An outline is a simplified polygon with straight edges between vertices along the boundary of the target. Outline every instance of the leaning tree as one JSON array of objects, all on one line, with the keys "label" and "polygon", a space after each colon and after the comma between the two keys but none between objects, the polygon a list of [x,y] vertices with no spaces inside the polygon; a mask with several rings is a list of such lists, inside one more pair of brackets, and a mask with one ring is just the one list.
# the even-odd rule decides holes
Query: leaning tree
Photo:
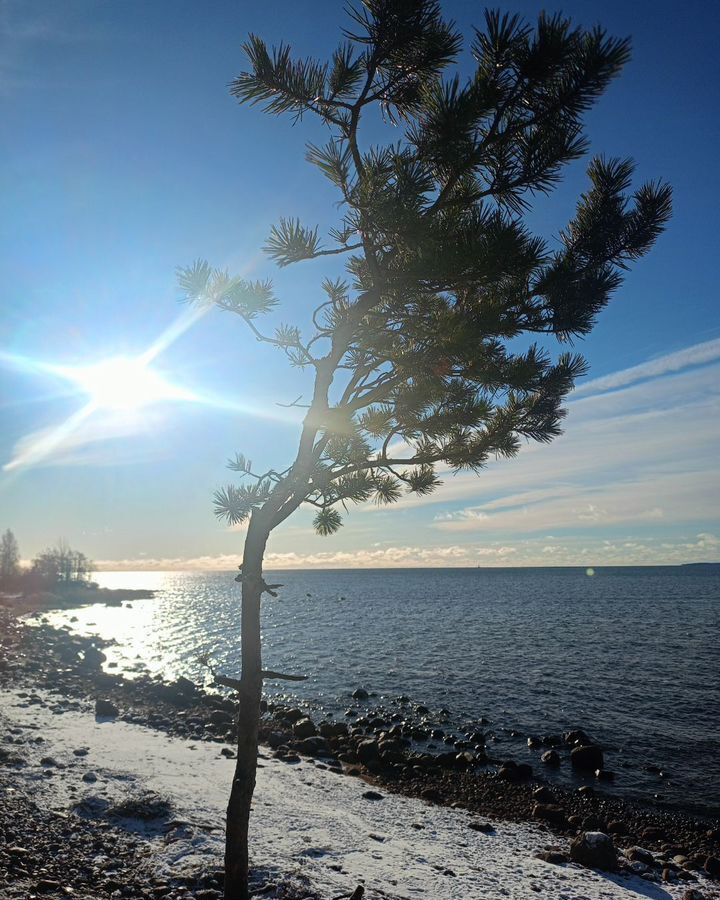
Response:
[{"label": "leaning tree", "polygon": [[[293,462],[283,471],[258,471],[239,453],[228,465],[242,480],[215,492],[215,513],[233,525],[248,520],[242,563],[242,673],[236,685],[239,697],[238,755],[227,815],[225,898],[248,897],[248,824],[255,781],[261,694],[264,678],[279,675],[264,670],[261,659],[260,599],[275,588],[263,580],[263,558],[270,533],[303,504],[315,508],[314,526],[321,536],[338,531],[349,503],[391,504],[407,492],[426,496],[440,484],[437,471],[481,470],[492,457],[514,457],[524,440],[546,442],[560,434],[564,399],[586,367],[581,356],[567,351],[554,356],[539,343],[551,335],[564,345],[589,332],[629,264],[649,250],[671,214],[671,188],[655,182],[632,189],[633,163],[627,159],[592,159],[574,217],[552,243],[532,233],[524,219],[536,195],[553,190],[565,165],[588,152],[581,119],[629,59],[629,40],[610,38],[602,28],[581,29],[559,15],[541,15],[533,28],[514,16],[489,11],[472,37],[472,72],[466,77],[445,72],[462,51],[462,37],[433,0],[369,0],[350,10],[345,39],[327,62],[294,57],[286,44],[270,49],[254,34],[244,46],[250,67],[233,81],[230,92],[240,101],[297,119],[312,113],[327,127],[327,144],[307,144],[307,158],[336,187],[339,204],[338,223],[323,242],[317,228],[290,217],[273,226],[264,249],[279,266],[322,257],[344,256],[346,278],[325,278],[307,330],[286,323],[267,333],[257,322],[278,304],[270,281],[248,281],[199,261],[178,273],[185,299],[236,314],[258,340],[282,350],[291,364],[310,371],[313,387]],[[373,129],[392,125],[392,142],[377,146],[361,140],[361,127],[374,107]]]}]

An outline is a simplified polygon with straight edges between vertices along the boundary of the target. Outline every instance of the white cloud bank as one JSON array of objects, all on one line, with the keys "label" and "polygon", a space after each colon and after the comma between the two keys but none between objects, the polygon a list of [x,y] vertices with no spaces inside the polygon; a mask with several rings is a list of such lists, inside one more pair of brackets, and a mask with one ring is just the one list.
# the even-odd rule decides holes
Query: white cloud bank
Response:
[{"label": "white cloud bank", "polygon": [[[354,551],[300,552],[269,552],[266,556],[266,570],[290,569],[400,568],[533,566],[598,566],[675,564],[716,560],[720,552],[720,539],[712,533],[698,533],[672,542],[653,538],[627,537],[613,541],[575,538],[561,541],[548,536],[518,541],[511,544],[455,544],[448,546],[390,546],[382,548],[367,548]],[[129,571],[210,571],[235,570],[241,557],[233,554],[199,556],[194,558],[147,558],[97,561],[98,570]]]}]

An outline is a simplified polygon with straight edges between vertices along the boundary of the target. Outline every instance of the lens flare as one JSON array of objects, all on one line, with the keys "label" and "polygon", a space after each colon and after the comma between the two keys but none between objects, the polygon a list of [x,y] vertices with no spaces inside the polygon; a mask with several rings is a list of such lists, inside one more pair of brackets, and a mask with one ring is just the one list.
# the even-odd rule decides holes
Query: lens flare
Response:
[{"label": "lens flare", "polygon": [[160,374],[152,370],[140,359],[120,357],[106,360],[91,366],[65,369],[65,376],[72,381],[88,396],[96,409],[136,410],[164,400],[193,399],[188,393],[166,381]]}]

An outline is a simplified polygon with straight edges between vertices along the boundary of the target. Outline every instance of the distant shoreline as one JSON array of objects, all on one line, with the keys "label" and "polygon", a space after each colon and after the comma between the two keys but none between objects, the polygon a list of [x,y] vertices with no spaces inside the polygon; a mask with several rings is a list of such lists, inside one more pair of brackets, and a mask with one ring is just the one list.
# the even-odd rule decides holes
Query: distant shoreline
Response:
[{"label": "distant shoreline", "polygon": [[144,589],[109,588],[93,587],[76,587],[69,589],[36,592],[26,595],[18,594],[0,593],[0,605],[9,609],[16,614],[22,614],[74,608],[102,603],[107,606],[120,606],[125,602],[140,599],[149,599],[155,597],[156,591]]},{"label": "distant shoreline", "polygon": [[[593,563],[578,565],[550,566],[525,565],[509,566],[492,566],[479,564],[470,566],[386,566],[364,567],[337,567],[309,566],[288,568],[267,566],[265,571],[276,572],[387,572],[445,571],[472,572],[480,570],[484,572],[514,572],[551,571],[584,572],[592,568],[596,574],[622,570],[660,570],[717,569],[720,575],[720,561],[658,564],[607,564]],[[108,573],[146,573],[150,575],[169,573],[235,573],[238,568],[119,568],[103,567],[96,570],[97,574]]]}]

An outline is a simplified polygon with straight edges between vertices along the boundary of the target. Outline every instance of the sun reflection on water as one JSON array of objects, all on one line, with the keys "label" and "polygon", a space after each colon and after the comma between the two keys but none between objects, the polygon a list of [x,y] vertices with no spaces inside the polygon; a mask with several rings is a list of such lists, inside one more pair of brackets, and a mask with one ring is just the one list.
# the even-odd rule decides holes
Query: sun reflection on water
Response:
[{"label": "sun reflection on water", "polygon": [[[107,658],[103,666],[105,671],[133,678],[145,672],[171,677],[179,675],[158,645],[157,636],[168,616],[167,603],[157,604],[157,598],[130,599],[117,606],[108,606],[101,604],[47,612],[44,617],[53,628],[67,628],[82,636],[111,639],[116,642],[102,649]],[[143,572],[97,572],[93,577],[100,588],[161,591],[173,573]]]}]

